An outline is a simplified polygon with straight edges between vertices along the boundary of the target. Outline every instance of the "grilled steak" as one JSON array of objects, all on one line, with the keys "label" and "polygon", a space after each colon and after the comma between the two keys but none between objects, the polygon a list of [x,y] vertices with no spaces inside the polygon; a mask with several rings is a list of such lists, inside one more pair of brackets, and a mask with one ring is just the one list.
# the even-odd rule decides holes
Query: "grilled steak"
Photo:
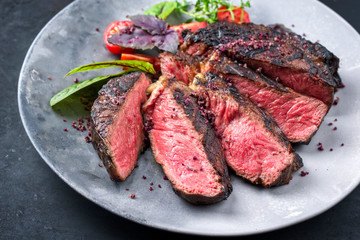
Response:
[{"label": "grilled steak", "polygon": [[195,78],[194,83],[191,87],[196,89],[197,93],[200,95],[208,114],[212,117],[217,136],[220,137],[228,165],[240,176],[256,184],[261,184],[266,187],[287,184],[291,179],[291,172],[296,170],[302,166],[302,162],[300,157],[294,153],[290,144],[277,125],[268,115],[249,100],[243,96],[232,86],[227,82],[218,76],[211,73],[207,72],[203,78],[199,77]]},{"label": "grilled steak", "polygon": [[144,136],[143,121],[141,113],[141,106],[146,100],[146,89],[151,84],[151,80],[143,73],[137,72],[132,73],[111,79],[99,92],[99,96],[94,103],[91,111],[93,144],[104,164],[112,180],[123,181],[130,175],[137,163],[138,157],[144,146]]},{"label": "grilled steak", "polygon": [[187,35],[181,48],[184,51],[193,56],[201,56],[214,50],[223,53],[229,57],[243,62],[254,69],[261,69],[262,72],[273,79],[279,79],[284,85],[289,87],[300,93],[317,98],[330,107],[333,101],[334,88],[343,86],[337,72],[339,65],[339,59],[319,43],[311,43],[295,33],[284,31],[279,31],[274,28],[250,23],[237,24],[237,23],[222,22],[209,25],[205,28],[199,30],[192,34]]},{"label": "grilled steak", "polygon": [[223,58],[221,62],[211,61],[206,68],[211,72],[220,75],[234,86],[241,93],[246,96],[259,107],[267,111],[279,126],[290,142],[299,143],[297,142],[308,143],[319,127],[329,108],[323,102],[317,99],[300,94],[289,88],[285,87],[260,73],[256,72],[241,64],[236,64]]},{"label": "grilled steak", "polygon": [[[181,67],[190,66],[192,73],[184,72],[181,77],[185,83],[189,82],[195,74],[200,72],[204,74],[209,71],[222,77],[236,87],[238,91],[247,97],[261,108],[267,111],[269,115],[273,118],[290,142],[299,143],[308,143],[319,127],[323,119],[327,112],[328,108],[323,102],[317,99],[300,94],[267,77],[259,72],[254,71],[246,66],[246,64],[236,64],[218,53],[214,53],[201,61],[197,61],[197,59],[181,51],[179,51],[175,57],[170,53],[163,53],[161,57],[166,56],[166,61],[162,60],[162,68],[166,68],[169,65],[176,65]],[[168,76],[173,76],[169,73]]]},{"label": "grilled steak", "polygon": [[223,151],[220,142],[207,119],[200,114],[199,107],[196,100],[192,95],[192,91],[183,83],[174,79],[168,80],[159,80],[156,85],[149,99],[144,106],[145,127],[149,130],[149,135],[151,146],[155,159],[162,167],[166,175],[170,181],[176,193],[188,201],[195,204],[210,204],[226,199],[232,190]]}]

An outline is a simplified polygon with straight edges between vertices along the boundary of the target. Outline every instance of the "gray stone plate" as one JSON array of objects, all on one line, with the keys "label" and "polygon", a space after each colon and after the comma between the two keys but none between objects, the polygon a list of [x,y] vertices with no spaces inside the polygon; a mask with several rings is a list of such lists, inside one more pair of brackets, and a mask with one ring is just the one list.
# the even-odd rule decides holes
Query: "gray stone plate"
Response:
[{"label": "gray stone plate", "polygon": [[[109,211],[136,222],[157,228],[179,232],[208,235],[243,235],[259,233],[281,228],[306,220],[325,211],[340,201],[356,187],[360,180],[360,124],[354,124],[360,122],[360,96],[359,92],[360,82],[357,78],[360,74],[360,38],[356,31],[335,13],[317,1],[311,0],[296,1],[280,0],[253,0],[250,15],[253,22],[269,24],[274,23],[282,23],[300,34],[305,33],[310,40],[318,40],[337,55],[341,60],[340,74],[347,86],[336,94],[340,99],[339,104],[331,109],[319,130],[309,145],[297,146],[297,151],[303,158],[305,166],[302,170],[310,173],[302,178],[299,172],[295,173],[289,185],[268,189],[254,186],[245,182],[236,176],[231,176],[234,190],[228,200],[209,206],[192,206],[174,194],[168,181],[163,180],[163,173],[160,167],[156,164],[150,151],[146,151],[139,160],[139,166],[125,182],[117,183],[111,181],[105,169],[98,166],[99,159],[91,144],[87,144],[84,140],[85,133],[77,131],[71,127],[71,121],[86,113],[75,103],[59,106],[54,110],[49,107],[49,100],[55,93],[72,84],[75,77],[84,80],[98,75],[114,73],[116,69],[100,70],[63,78],[66,73],[75,67],[88,63],[118,59],[103,47],[102,32],[111,21],[125,19],[127,15],[137,14],[157,1],[117,1],[79,0],[70,5],[53,18],[36,37],[26,56],[19,79],[18,98],[21,117],[26,130],[36,149],[53,171],[76,191]],[[317,151],[317,142],[322,142],[325,150]],[[154,191],[149,191],[150,182],[154,183]],[[136,199],[129,198],[130,193],[136,193]],[[68,127],[68,133],[62,130]],[[336,125],[337,131],[331,130]],[[327,126],[332,121],[333,126]]]}]

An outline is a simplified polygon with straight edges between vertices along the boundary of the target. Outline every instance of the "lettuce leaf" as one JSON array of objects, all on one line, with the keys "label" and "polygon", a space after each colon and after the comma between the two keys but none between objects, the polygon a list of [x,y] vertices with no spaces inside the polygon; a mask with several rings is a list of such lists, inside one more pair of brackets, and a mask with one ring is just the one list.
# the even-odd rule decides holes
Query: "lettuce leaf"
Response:
[{"label": "lettuce leaf", "polygon": [[112,67],[124,67],[142,71],[152,74],[155,74],[156,72],[154,69],[152,64],[147,62],[135,60],[117,60],[115,61],[100,62],[84,65],[76,68],[67,73],[64,77],[68,76],[75,73],[105,68]]},{"label": "lettuce leaf", "polygon": [[178,7],[178,3],[175,1],[165,1],[157,4],[156,4],[148,9],[143,13],[146,15],[152,15],[159,18],[164,20]]},{"label": "lettuce leaf", "polygon": [[50,100],[50,106],[52,107],[75,93],[93,84],[103,81],[105,83],[104,84],[109,80],[114,77],[121,76],[121,75],[126,74],[130,72],[136,71],[136,69],[131,69],[115,74],[104,76],[94,77],[96,78],[85,80],[85,81],[74,84],[64,89],[53,96]]},{"label": "lettuce leaf", "polygon": [[167,24],[161,19],[155,17],[151,15],[137,15],[129,18],[133,21],[134,26],[130,26],[123,30],[119,32],[114,34],[108,38],[108,41],[113,44],[116,45],[129,48],[142,49],[142,50],[149,49],[156,47],[160,49],[174,53],[176,52],[179,44],[179,39],[177,33],[171,29],[167,29]]}]

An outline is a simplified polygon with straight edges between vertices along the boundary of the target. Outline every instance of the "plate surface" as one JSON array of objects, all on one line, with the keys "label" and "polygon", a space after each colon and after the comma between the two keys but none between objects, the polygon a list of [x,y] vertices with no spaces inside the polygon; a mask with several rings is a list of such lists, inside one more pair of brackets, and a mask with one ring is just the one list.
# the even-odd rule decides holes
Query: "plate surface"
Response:
[{"label": "plate surface", "polygon": [[[117,183],[111,181],[105,169],[98,166],[100,160],[92,146],[84,141],[85,133],[77,131],[71,127],[71,122],[85,112],[79,114],[77,105],[69,105],[61,108],[61,113],[52,110],[49,105],[49,100],[55,93],[72,84],[75,77],[83,80],[99,75],[112,73],[117,70],[109,69],[81,74],[63,79],[63,75],[73,68],[87,63],[114,60],[118,58],[106,51],[102,41],[102,32],[111,21],[125,19],[127,15],[139,14],[144,9],[158,1],[139,0],[136,5],[128,1],[106,1],[90,0],[78,0],[71,4],[52,19],[37,36],[27,54],[20,75],[18,93],[18,98],[21,117],[26,130],[34,146],[49,166],[71,187],[90,200],[116,214],[139,223],[158,228],[179,232],[209,235],[244,235],[264,232],[281,228],[306,220],[325,211],[340,201],[352,191],[360,182],[360,163],[359,159],[360,145],[360,125],[356,124],[360,119],[360,95],[358,91],[360,83],[357,78],[360,74],[360,37],[352,27],[336,14],[322,4],[314,0],[293,1],[283,0],[253,0],[249,11],[252,22],[265,24],[282,23],[300,34],[305,33],[308,39],[314,41],[318,40],[341,59],[340,74],[346,86],[336,94],[340,99],[339,105],[333,107],[325,118],[324,122],[310,144],[295,147],[302,157],[305,165],[301,170],[310,172],[307,176],[301,177],[299,172],[293,174],[293,179],[288,185],[265,190],[247,183],[235,176],[231,176],[234,191],[226,201],[210,206],[192,206],[174,194],[168,181],[163,180],[163,171],[154,161],[150,150],[146,151],[139,161],[139,166],[125,182]],[[326,150],[318,152],[316,144],[321,141]],[[154,183],[154,191],[149,191],[150,182]],[[130,192],[136,194],[135,200],[129,197]],[[62,130],[68,127],[68,133]],[[337,130],[332,130],[335,125]]]}]

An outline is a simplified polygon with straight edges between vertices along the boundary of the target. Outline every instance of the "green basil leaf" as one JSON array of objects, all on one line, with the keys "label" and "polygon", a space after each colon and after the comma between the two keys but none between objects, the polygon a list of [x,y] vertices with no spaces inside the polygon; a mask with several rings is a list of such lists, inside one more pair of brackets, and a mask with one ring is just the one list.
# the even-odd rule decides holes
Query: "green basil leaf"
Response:
[{"label": "green basil leaf", "polygon": [[151,7],[144,12],[145,15],[152,15],[164,20],[167,17],[177,8],[178,4],[176,1],[166,1],[157,4]]},{"label": "green basil leaf", "polygon": [[132,72],[137,70],[135,69],[129,69],[120,73],[104,76],[95,77],[95,78],[83,81],[72,85],[64,89],[53,96],[50,101],[50,106],[52,107],[56,104],[67,98],[73,94],[91,85],[99,82],[102,81],[106,82],[108,80],[114,77],[120,76],[127,73]]},{"label": "green basil leaf", "polygon": [[205,18],[203,17],[195,17],[195,21],[200,22],[206,21],[205,20]]},{"label": "green basil leaf", "polygon": [[134,60],[119,60],[115,61],[111,61],[94,63],[81,66],[74,69],[67,73],[64,77],[65,77],[78,72],[88,71],[92,70],[105,68],[112,67],[123,67],[130,68],[142,71],[149,73],[154,74],[156,73],[151,63],[142,61]]}]

